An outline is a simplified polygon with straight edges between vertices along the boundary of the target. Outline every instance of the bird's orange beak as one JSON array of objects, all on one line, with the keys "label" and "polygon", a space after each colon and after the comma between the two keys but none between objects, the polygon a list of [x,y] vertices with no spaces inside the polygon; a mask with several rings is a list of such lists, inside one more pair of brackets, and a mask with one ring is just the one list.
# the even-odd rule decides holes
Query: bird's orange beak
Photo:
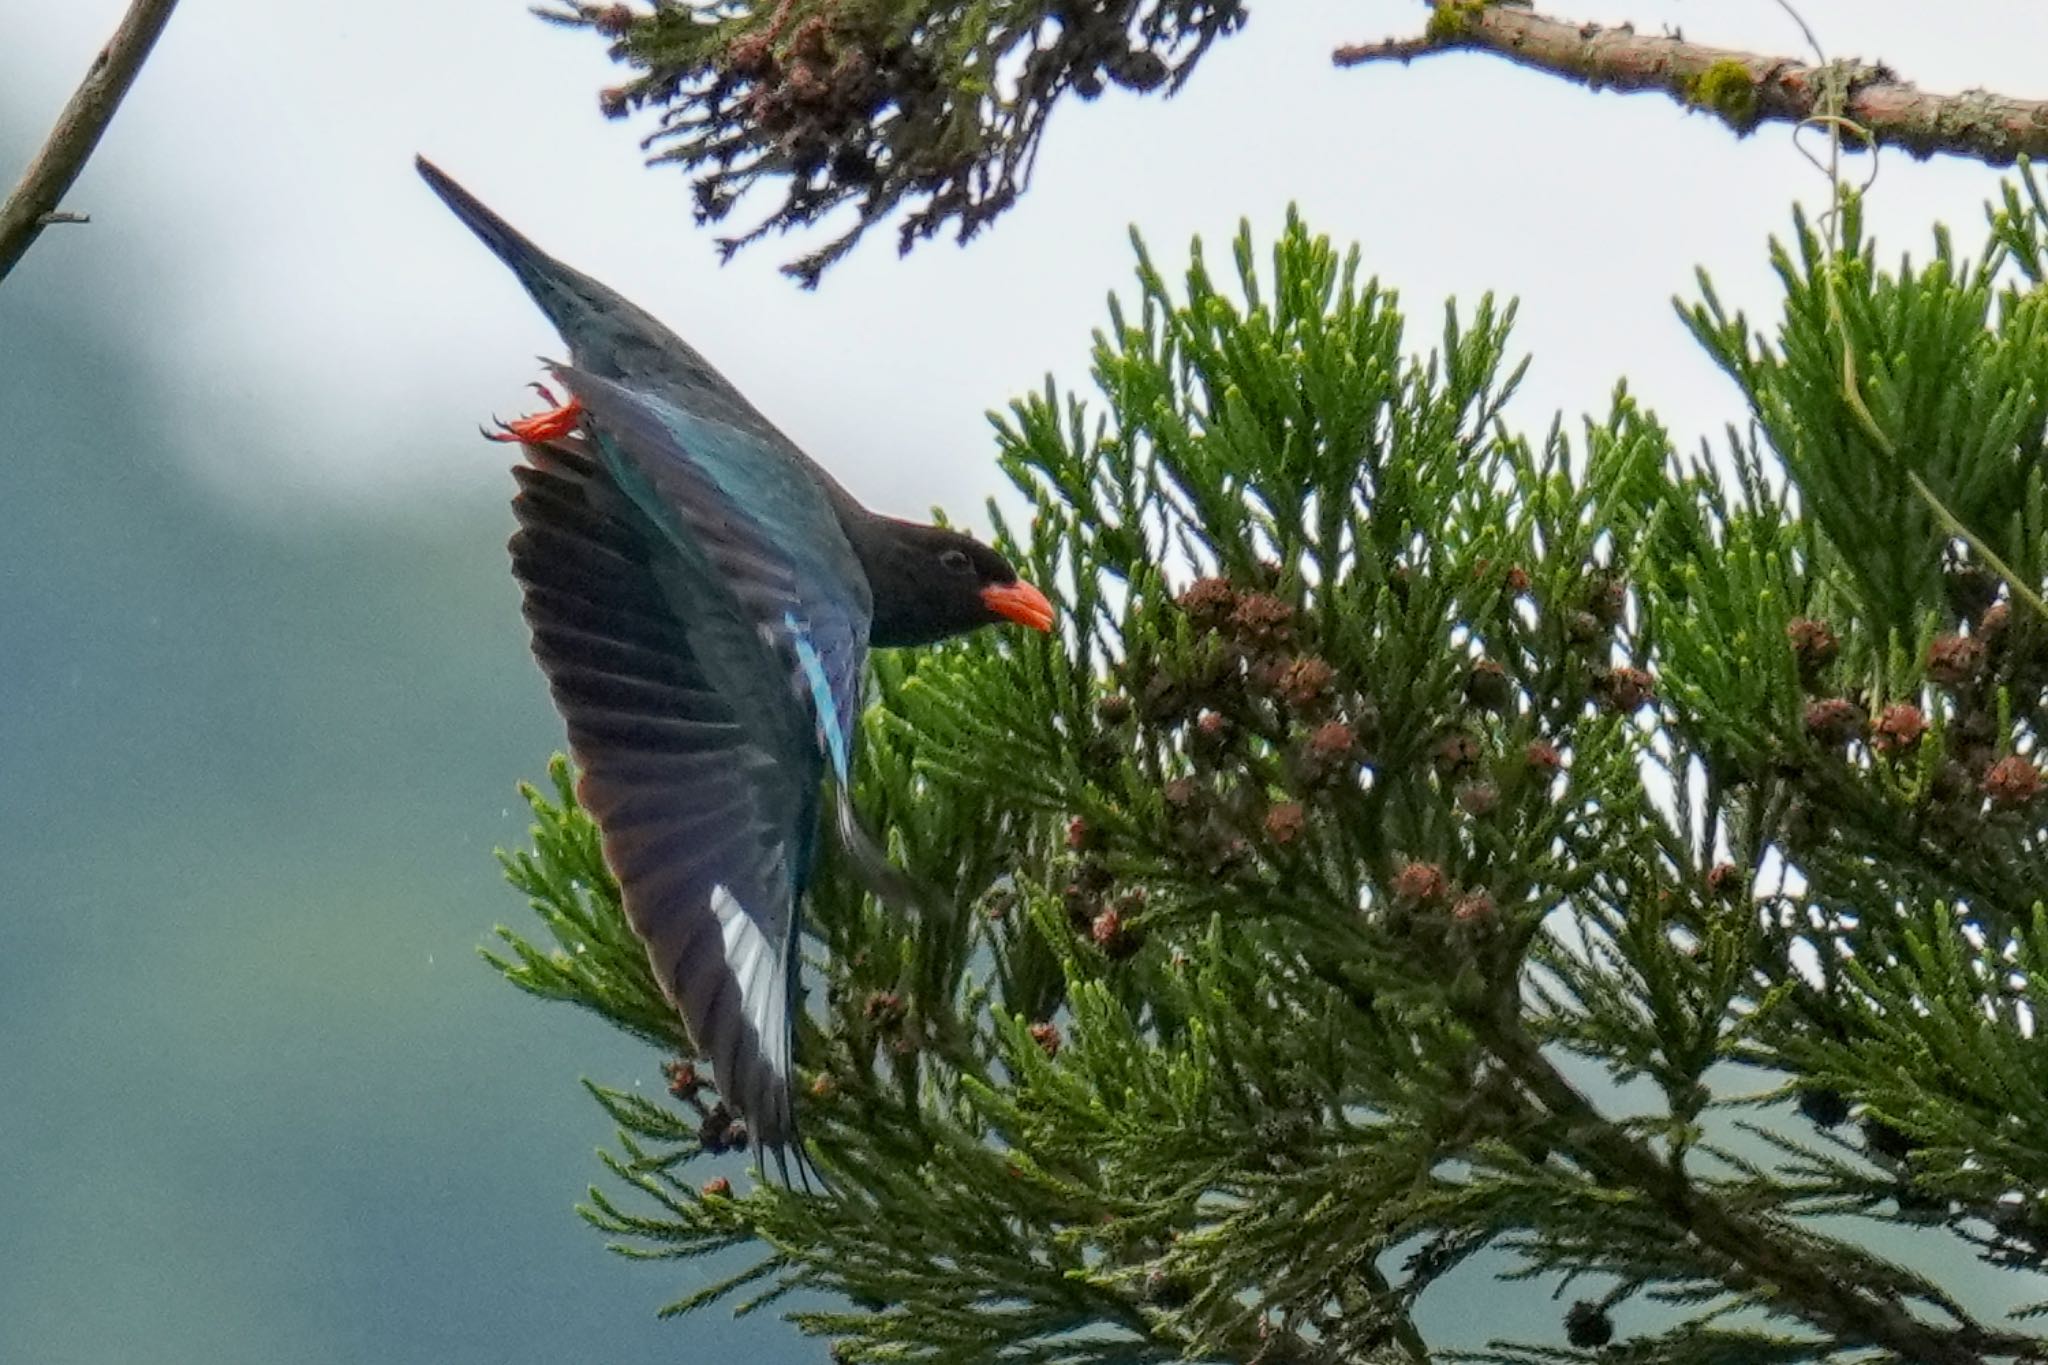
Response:
[{"label": "bird's orange beak", "polygon": [[1055,618],[1053,606],[1041,591],[1027,582],[1018,580],[1011,583],[987,586],[982,590],[981,597],[990,610],[1006,619],[1040,631],[1050,631]]}]

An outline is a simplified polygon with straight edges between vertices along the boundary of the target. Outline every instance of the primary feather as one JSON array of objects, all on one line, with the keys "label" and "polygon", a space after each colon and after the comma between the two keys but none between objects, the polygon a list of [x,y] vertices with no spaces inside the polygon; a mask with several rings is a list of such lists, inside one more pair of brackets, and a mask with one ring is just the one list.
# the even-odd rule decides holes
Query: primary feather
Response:
[{"label": "primary feather", "polygon": [[[627,917],[647,946],[653,971],[712,1065],[722,1093],[770,1149],[793,1139],[791,1011],[801,898],[811,856],[822,766],[788,743],[802,714],[757,691],[754,705],[736,706],[706,660],[769,656],[736,595],[723,592],[604,475],[604,454],[585,439],[531,448],[532,465],[519,469],[512,554],[536,653],[562,716],[579,773],[579,798],[598,824]],[[687,618],[675,611],[674,595],[693,581],[700,589]]]}]

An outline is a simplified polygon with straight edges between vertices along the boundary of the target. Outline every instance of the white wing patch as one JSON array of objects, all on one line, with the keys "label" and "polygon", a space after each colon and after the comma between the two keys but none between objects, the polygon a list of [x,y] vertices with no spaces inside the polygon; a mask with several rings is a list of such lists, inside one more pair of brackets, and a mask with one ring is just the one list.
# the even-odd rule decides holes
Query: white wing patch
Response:
[{"label": "white wing patch", "polygon": [[780,952],[768,941],[742,905],[726,886],[720,885],[713,888],[708,904],[720,922],[725,960],[740,988],[741,1012],[758,1039],[762,1056],[775,1072],[779,1082],[786,1086],[791,1078],[786,970]]}]

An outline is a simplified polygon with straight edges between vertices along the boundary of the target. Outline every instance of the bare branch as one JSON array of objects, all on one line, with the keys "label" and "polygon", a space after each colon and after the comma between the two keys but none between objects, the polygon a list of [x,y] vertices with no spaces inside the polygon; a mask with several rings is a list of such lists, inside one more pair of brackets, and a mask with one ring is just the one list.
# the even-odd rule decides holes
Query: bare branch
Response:
[{"label": "bare branch", "polygon": [[[1398,61],[1458,50],[1480,51],[1596,89],[1660,92],[1689,107],[1707,110],[1744,135],[1765,122],[1797,123],[1835,112],[1867,130],[1874,145],[1894,147],[1921,159],[1942,151],[1993,165],[2008,165],[2022,155],[2048,159],[2048,100],[2017,99],[1976,90],[1944,95],[1921,91],[1882,64],[1842,61],[1822,65],[1687,42],[1682,35],[1638,35],[1630,25],[1575,24],[1539,15],[1522,5],[1484,0],[1431,0],[1432,13],[1424,35],[1336,49],[1337,66]],[[1840,92],[1840,106],[1830,108],[1830,89]],[[1865,150],[1857,139],[1848,139],[1844,149]]]},{"label": "bare branch", "polygon": [[97,55],[86,76],[65,107],[52,132],[0,209],[0,280],[7,275],[44,228],[51,223],[87,221],[85,215],[62,213],[58,206],[91,155],[177,4],[177,0],[134,0],[113,36]]}]

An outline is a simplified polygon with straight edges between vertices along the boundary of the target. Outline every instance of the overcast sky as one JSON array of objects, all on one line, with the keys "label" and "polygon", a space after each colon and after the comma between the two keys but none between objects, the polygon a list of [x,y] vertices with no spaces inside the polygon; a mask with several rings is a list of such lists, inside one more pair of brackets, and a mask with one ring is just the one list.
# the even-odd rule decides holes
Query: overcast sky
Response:
[{"label": "overcast sky", "polygon": [[[902,514],[940,502],[969,515],[995,483],[984,412],[1052,373],[1078,383],[1106,291],[1128,288],[1127,225],[1139,225],[1170,272],[1192,233],[1224,238],[1241,215],[1269,235],[1295,200],[1316,229],[1363,246],[1367,268],[1400,290],[1425,345],[1444,297],[1492,291],[1522,299],[1520,344],[1537,358],[1518,413],[1527,428],[1599,407],[1623,374],[1682,437],[1716,430],[1736,412],[1729,387],[1697,355],[1666,302],[1705,263],[1731,298],[1755,311],[1775,305],[1762,247],[1795,196],[1818,199],[1823,185],[1780,128],[1743,141],[1657,97],[1596,95],[1474,55],[1339,72],[1327,60],[1332,44],[1414,29],[1415,3],[1253,0],[1249,28],[1214,51],[1184,94],[1171,102],[1117,95],[1058,111],[1035,186],[1018,210],[965,250],[941,241],[899,262],[885,230],[807,295],[774,273],[792,244],[771,241],[721,269],[708,236],[690,226],[685,178],[640,166],[635,125],[601,120],[594,92],[617,79],[597,40],[532,20],[516,0],[356,0],[335,6],[187,0],[69,206],[95,213],[93,225],[46,233],[24,270],[131,272],[162,363],[183,385],[178,422],[194,469],[258,513],[431,511],[442,498],[501,498],[503,460],[473,439],[476,419],[517,408],[536,355],[560,349],[518,288],[412,176],[411,154],[424,150],[553,251],[645,303],[697,343],[768,412],[866,498]],[[1967,0],[1941,5],[1811,0],[1804,13],[1833,52],[1883,58],[1926,87],[2039,93],[2048,6]],[[6,121],[18,132],[44,125],[124,7],[116,0],[0,0]],[[1872,214],[1889,248],[1925,252],[1925,224],[1942,217],[1973,240],[1995,175],[1972,164],[1886,156]],[[1795,54],[1800,35],[1771,0],[1575,7],[1571,16],[1681,26],[1689,38]]]}]

